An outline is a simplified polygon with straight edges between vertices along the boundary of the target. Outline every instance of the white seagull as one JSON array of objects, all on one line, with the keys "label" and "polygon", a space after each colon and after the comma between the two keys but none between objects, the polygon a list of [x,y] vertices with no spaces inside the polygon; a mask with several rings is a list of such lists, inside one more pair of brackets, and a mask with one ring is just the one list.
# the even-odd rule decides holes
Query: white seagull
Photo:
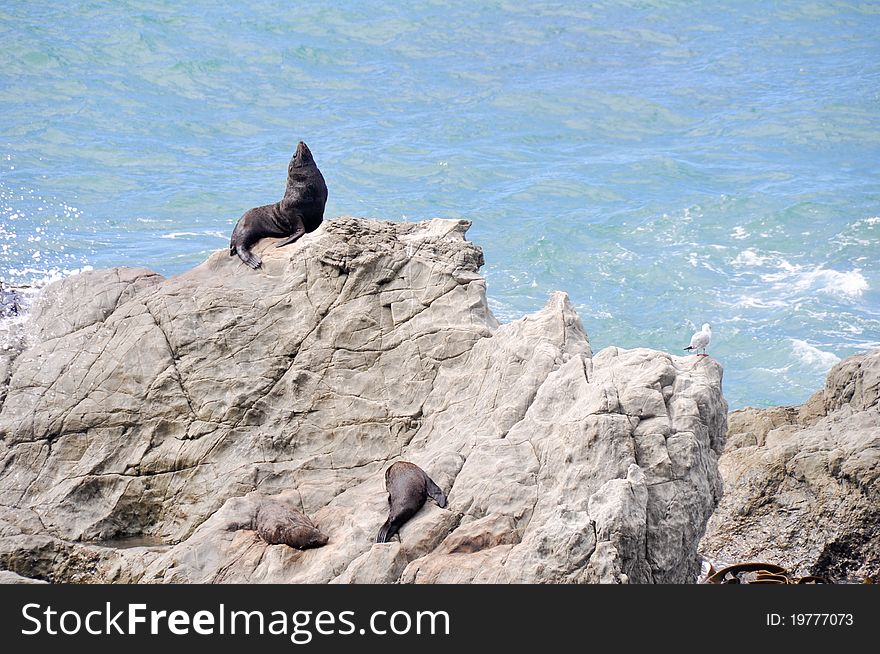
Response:
[{"label": "white seagull", "polygon": [[701,330],[693,334],[689,346],[683,349],[689,351],[698,350],[702,350],[702,352],[696,356],[708,356],[705,351],[711,340],[711,331],[709,323],[702,324]]}]

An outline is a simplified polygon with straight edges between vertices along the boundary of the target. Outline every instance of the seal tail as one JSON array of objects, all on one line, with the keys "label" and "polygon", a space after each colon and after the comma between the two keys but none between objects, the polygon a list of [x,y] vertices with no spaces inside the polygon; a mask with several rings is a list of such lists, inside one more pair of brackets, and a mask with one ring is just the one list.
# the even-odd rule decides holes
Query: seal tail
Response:
[{"label": "seal tail", "polygon": [[437,504],[441,508],[445,508],[447,505],[447,499],[442,489],[426,475],[426,487],[427,493]]}]

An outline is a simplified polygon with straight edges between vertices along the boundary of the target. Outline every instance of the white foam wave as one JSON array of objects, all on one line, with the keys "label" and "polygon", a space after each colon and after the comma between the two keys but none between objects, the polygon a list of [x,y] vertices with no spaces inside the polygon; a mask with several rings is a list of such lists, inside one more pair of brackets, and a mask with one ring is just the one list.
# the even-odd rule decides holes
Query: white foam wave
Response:
[{"label": "white foam wave", "polygon": [[811,270],[804,270],[797,266],[794,270],[777,273],[762,275],[762,280],[775,283],[779,289],[797,292],[814,291],[848,299],[854,299],[860,297],[869,287],[867,280],[861,273],[860,269],[844,272],[818,267]]},{"label": "white foam wave", "polygon": [[227,234],[217,230],[210,230],[202,232],[191,232],[187,231],[175,232],[171,232],[161,235],[161,238],[171,239],[175,239],[183,237],[202,237],[207,236],[224,239],[227,239]]},{"label": "white foam wave", "polygon": [[744,267],[753,268],[763,266],[774,262],[774,257],[759,254],[753,250],[747,249],[741,252],[733,259],[732,264],[739,267]]},{"label": "white foam wave", "polygon": [[[810,267],[792,263],[776,252],[762,253],[753,249],[744,249],[731,262],[732,266],[743,269],[759,269],[742,271],[744,275],[757,274],[760,281],[770,285],[775,298],[786,298],[805,293],[822,293],[848,300],[858,299],[869,287],[868,280],[862,275],[860,267],[847,271],[842,271],[826,268],[821,265]],[[746,302],[742,306],[760,306]]]},{"label": "white foam wave", "polygon": [[162,234],[160,238],[170,239],[174,239],[182,237],[186,237],[190,236],[197,237],[204,235],[196,232],[169,232],[171,233]]},{"label": "white foam wave", "polygon": [[756,308],[760,309],[769,308],[783,308],[789,305],[788,303],[782,300],[772,300],[762,299],[754,296],[744,295],[737,300],[732,306],[736,308]]},{"label": "white foam wave", "polygon": [[792,351],[795,357],[802,363],[814,368],[823,370],[828,370],[841,360],[839,357],[832,353],[823,351],[805,341],[799,339],[789,338],[792,345]]},{"label": "white foam wave", "polygon": [[[14,314],[0,316],[0,353],[21,351],[27,344],[25,328],[28,321],[31,306],[41,288],[36,286],[4,285],[2,288],[3,292],[4,309],[9,308],[8,303],[14,300],[15,308]],[[6,294],[10,292],[14,293],[10,299]]]},{"label": "white foam wave", "polygon": [[767,373],[774,375],[780,375],[786,373],[790,370],[791,366],[783,366],[785,367],[771,368],[760,367],[754,368],[754,370]]},{"label": "white foam wave", "polygon": [[9,268],[8,272],[11,276],[23,278],[27,280],[27,287],[38,290],[51,283],[72,275],[93,270],[93,266],[87,265],[79,268],[65,269],[60,268],[42,269],[29,267],[19,268]]}]

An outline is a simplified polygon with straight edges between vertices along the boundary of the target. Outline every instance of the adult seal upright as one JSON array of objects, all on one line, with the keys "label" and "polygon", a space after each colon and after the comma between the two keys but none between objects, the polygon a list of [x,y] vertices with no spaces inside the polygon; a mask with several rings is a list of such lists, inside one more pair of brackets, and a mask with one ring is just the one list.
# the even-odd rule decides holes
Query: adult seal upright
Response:
[{"label": "adult seal upright", "polygon": [[317,166],[307,145],[300,141],[288,167],[288,175],[286,189],[282,201],[253,208],[244,213],[235,226],[230,240],[230,256],[238,255],[243,262],[255,270],[261,266],[261,259],[251,252],[251,248],[261,239],[267,237],[287,237],[275,246],[280,247],[294,242],[307,233],[314,231],[321,224],[328,193],[324,178]]},{"label": "adult seal upright", "polygon": [[386,488],[388,492],[389,512],[388,518],[379,530],[376,543],[387,543],[399,530],[402,525],[418,512],[429,496],[442,508],[446,507],[447,499],[444,493],[422,469],[413,463],[402,461],[393,463],[386,471],[385,476]]}]

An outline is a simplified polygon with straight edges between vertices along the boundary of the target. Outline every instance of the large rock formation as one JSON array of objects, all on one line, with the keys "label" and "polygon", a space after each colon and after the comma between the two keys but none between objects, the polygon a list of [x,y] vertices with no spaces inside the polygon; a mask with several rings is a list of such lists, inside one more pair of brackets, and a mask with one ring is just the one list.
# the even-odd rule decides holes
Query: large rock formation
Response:
[{"label": "large rock formation", "polygon": [[[74,276],[47,288],[31,317],[31,346],[10,359],[0,421],[0,568],[52,581],[236,582],[687,582],[700,572],[695,549],[720,493],[716,459],[727,427],[719,364],[707,359],[611,347],[593,356],[585,332],[565,293],[556,293],[539,313],[500,327],[487,307],[481,250],[464,238],[468,222],[443,220],[400,224],[344,218],[331,221],[290,247],[275,250],[273,238],[258,244],[264,268],[253,272],[222,251],[187,273],[167,280],[146,270],[117,269]],[[400,458],[419,464],[448,494],[446,510],[429,503],[400,531],[400,542],[373,543],[387,511],[383,470]],[[301,551],[261,541],[252,529],[254,509],[265,496],[275,496],[306,514],[330,540],[324,547]],[[110,547],[125,538],[147,539],[151,547]]]},{"label": "large rock formation", "polygon": [[874,575],[880,570],[880,349],[844,360],[830,371],[825,386],[801,407],[776,407],[764,410],[747,409],[731,413],[727,447],[719,462],[724,482],[724,496],[707,529],[701,549],[708,558],[728,562],[760,559],[782,565],[798,575],[816,575],[839,580]]}]

